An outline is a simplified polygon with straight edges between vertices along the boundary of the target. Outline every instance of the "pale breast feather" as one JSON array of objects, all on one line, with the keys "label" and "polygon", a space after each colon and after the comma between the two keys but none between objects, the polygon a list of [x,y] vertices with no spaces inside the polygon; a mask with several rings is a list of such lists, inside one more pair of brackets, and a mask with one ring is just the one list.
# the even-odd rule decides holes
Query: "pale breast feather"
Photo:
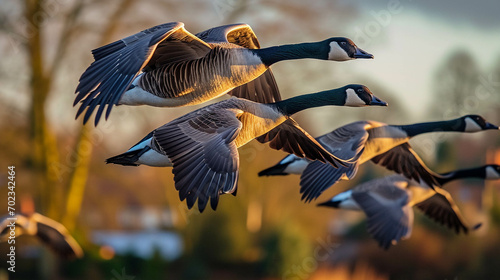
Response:
[{"label": "pale breast feather", "polygon": [[286,117],[281,114],[274,108],[270,106],[249,101],[242,99],[237,100],[243,102],[245,109],[243,109],[243,113],[238,116],[238,119],[243,123],[243,127],[235,141],[238,147],[242,146],[257,137],[269,131],[285,121]]},{"label": "pale breast feather", "polygon": [[409,138],[405,132],[397,128],[390,126],[379,126],[381,127],[376,127],[369,130],[369,138],[365,146],[365,149],[360,159],[360,163],[363,163],[369,160],[373,157],[386,152],[394,147],[406,142],[408,142]]}]

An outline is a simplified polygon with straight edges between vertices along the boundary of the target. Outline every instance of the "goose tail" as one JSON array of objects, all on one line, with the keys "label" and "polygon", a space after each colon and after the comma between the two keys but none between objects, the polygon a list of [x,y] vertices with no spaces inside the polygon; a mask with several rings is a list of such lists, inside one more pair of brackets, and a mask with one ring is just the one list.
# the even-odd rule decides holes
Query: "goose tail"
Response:
[{"label": "goose tail", "polygon": [[290,175],[284,171],[288,165],[280,164],[278,164],[271,167],[261,171],[258,174],[259,177],[266,176],[281,176]]},{"label": "goose tail", "polygon": [[108,163],[118,164],[126,166],[137,166],[141,164],[137,163],[138,159],[139,161],[140,156],[146,152],[149,148],[150,147],[144,147],[146,148],[135,150],[129,151],[113,157],[106,159],[105,163],[110,164]]}]

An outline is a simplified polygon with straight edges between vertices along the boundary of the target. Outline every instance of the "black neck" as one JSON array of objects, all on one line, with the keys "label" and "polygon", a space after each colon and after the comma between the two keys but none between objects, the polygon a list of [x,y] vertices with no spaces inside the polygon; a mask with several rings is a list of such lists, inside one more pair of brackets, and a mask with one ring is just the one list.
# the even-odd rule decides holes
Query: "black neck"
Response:
[{"label": "black neck", "polygon": [[459,119],[453,119],[455,120],[420,123],[408,125],[401,125],[396,127],[398,127],[406,132],[409,137],[413,137],[413,136],[425,133],[434,132],[464,131],[463,122]]},{"label": "black neck", "polygon": [[463,169],[445,173],[439,174],[443,177],[436,177],[437,181],[442,185],[454,180],[469,178],[476,178],[485,179],[486,175],[485,168],[484,166],[482,167],[473,168],[467,169]]},{"label": "black neck", "polygon": [[290,116],[294,114],[303,110],[311,108],[324,106],[331,105],[343,106],[345,103],[345,96],[344,91],[341,87],[340,89],[329,90],[316,93],[302,95],[298,96],[274,103],[274,107],[275,106],[285,115]]},{"label": "black neck", "polygon": [[269,48],[255,49],[251,50],[258,55],[266,66],[269,66],[277,62],[286,60],[303,59],[307,58],[327,60],[329,51],[329,45],[323,42],[316,42],[312,43],[305,43],[285,45],[270,47]]}]

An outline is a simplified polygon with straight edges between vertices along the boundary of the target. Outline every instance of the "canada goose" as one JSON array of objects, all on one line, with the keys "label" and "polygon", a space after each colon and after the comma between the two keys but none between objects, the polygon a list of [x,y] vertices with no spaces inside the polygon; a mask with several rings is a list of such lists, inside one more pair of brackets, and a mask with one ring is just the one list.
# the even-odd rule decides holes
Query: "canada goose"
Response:
[{"label": "canada goose", "polygon": [[18,237],[23,234],[36,236],[51,249],[61,257],[68,259],[81,258],[83,255],[83,251],[78,244],[63,225],[49,218],[37,213],[30,214],[32,215],[21,214],[17,214],[13,216],[5,216],[1,219],[0,226],[0,242],[8,242],[12,230],[15,230],[15,236]]},{"label": "canada goose", "polygon": [[184,29],[184,24],[180,22],[172,22],[150,28],[133,35],[101,47],[92,51],[95,60],[82,75],[77,86],[74,106],[81,101],[76,118],[87,108],[84,118],[84,124],[88,121],[93,111],[99,106],[95,119],[96,126],[107,104],[106,120],[109,115],[113,105],[146,105],[162,107],[174,107],[199,104],[227,93],[234,96],[248,99],[262,103],[270,103],[281,100],[277,86],[269,66],[279,61],[306,58],[340,61],[374,57],[360,49],[349,39],[340,37],[330,38],[321,42],[284,45],[261,49],[253,30],[247,24],[234,24],[212,28],[194,35]]},{"label": "canada goose", "polygon": [[274,103],[265,104],[234,97],[202,108],[187,114],[160,127],[150,133],[125,153],[109,158],[105,162],[126,165],[173,166],[174,179],[181,201],[187,198],[188,208],[192,207],[197,199],[200,212],[204,209],[210,197],[211,206],[215,211],[220,193],[235,193],[238,178],[239,158],[237,149],[255,138],[262,143],[270,142],[270,147],[313,160],[327,161],[335,167],[337,163],[346,164],[344,160],[334,157],[296,123],[290,116],[305,109],[327,105],[360,106],[379,105],[384,106],[388,104],[376,97],[363,85],[348,85],[337,89],[299,96]]},{"label": "canada goose", "polygon": [[419,123],[408,125],[390,125],[374,121],[360,121],[351,123],[341,127],[329,133],[316,138],[318,142],[330,152],[340,158],[353,158],[354,160],[346,166],[342,166],[337,169],[330,167],[319,162],[313,162],[290,155],[286,157],[274,166],[259,172],[259,176],[302,174],[300,183],[301,187],[302,199],[308,202],[320,196],[323,191],[340,180],[348,180],[354,177],[360,164],[370,160],[387,168],[416,181],[424,180],[430,187],[437,183],[434,178],[412,149],[408,142],[414,136],[425,133],[442,131],[455,132],[475,132],[492,129],[498,129],[498,127],[485,121],[480,115],[467,115],[460,118],[446,121]]},{"label": "canada goose", "polygon": [[[366,182],[339,194],[327,201],[317,205],[354,210],[362,210],[367,216],[368,232],[379,242],[380,246],[386,249],[393,243],[398,242],[401,238],[405,239],[410,237],[413,224],[413,212],[412,207],[416,206],[429,217],[451,229],[455,229],[456,233],[468,233],[470,228],[465,225],[464,219],[459,209],[448,192],[441,188],[437,187],[433,189],[423,182],[419,183],[398,175],[393,175]],[[500,165],[487,165],[481,167],[456,171],[444,174],[436,174],[436,179],[444,183],[454,180],[465,178],[500,179]],[[482,224],[477,224],[473,229],[477,228]]]}]

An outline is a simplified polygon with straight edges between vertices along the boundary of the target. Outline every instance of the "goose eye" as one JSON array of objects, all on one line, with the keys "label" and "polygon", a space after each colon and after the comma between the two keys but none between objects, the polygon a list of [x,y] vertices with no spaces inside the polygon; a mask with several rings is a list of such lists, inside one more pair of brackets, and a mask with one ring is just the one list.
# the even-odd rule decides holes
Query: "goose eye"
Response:
[{"label": "goose eye", "polygon": [[346,42],[341,42],[341,44],[346,45]]},{"label": "goose eye", "polygon": [[356,90],[360,93],[362,93],[362,89],[360,89]]}]

